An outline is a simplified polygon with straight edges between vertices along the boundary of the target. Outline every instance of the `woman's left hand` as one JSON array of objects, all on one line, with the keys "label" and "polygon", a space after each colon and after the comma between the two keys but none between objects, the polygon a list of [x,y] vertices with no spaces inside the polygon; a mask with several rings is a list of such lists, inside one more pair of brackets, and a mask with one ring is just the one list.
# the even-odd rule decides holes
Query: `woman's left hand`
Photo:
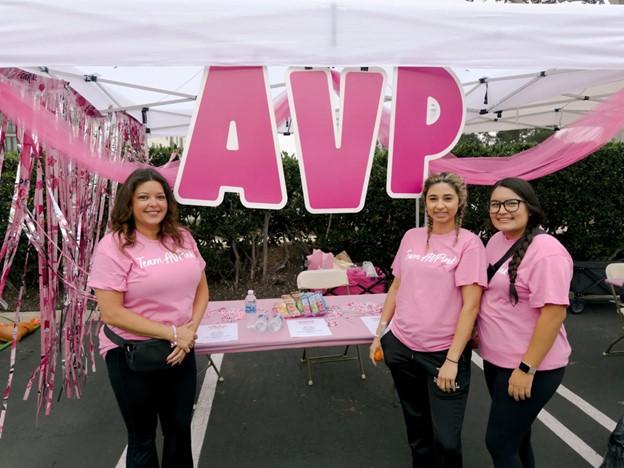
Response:
[{"label": "woman's left hand", "polygon": [[445,392],[451,392],[457,389],[455,381],[457,376],[458,368],[458,364],[452,362],[448,360],[445,360],[443,365],[439,370],[437,378],[436,383],[439,389]]},{"label": "woman's left hand", "polygon": [[184,359],[186,356],[187,352],[182,348],[178,346],[176,346],[170,355],[167,356],[166,362],[170,365],[172,366],[180,364]]},{"label": "woman's left hand", "polygon": [[194,342],[197,338],[197,331],[199,327],[199,323],[195,323],[194,321],[190,321],[186,323],[182,326],[189,329],[193,332],[195,336],[195,339]]},{"label": "woman's left hand", "polygon": [[191,352],[197,338],[196,332],[197,328],[192,325],[192,321],[181,326],[177,327],[177,341],[176,345],[182,348],[187,353]]},{"label": "woman's left hand", "polygon": [[517,401],[524,400],[531,397],[531,389],[534,376],[526,373],[519,369],[514,369],[508,382],[508,394]]}]

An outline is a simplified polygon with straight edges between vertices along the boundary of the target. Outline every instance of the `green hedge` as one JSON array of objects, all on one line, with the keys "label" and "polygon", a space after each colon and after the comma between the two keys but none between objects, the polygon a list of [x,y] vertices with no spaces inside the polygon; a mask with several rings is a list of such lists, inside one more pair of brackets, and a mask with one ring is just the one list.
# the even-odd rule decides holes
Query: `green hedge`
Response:
[{"label": "green hedge", "polygon": [[[415,200],[391,199],[385,191],[387,155],[386,150],[376,150],[364,209],[360,213],[324,215],[311,214],[305,210],[297,161],[291,156],[283,155],[283,164],[289,199],[285,208],[279,211],[244,209],[236,194],[227,194],[219,207],[181,206],[181,216],[197,238],[211,280],[262,279],[272,281],[272,274],[288,262],[300,269],[303,265],[303,255],[315,248],[336,253],[345,249],[355,262],[370,260],[387,271],[404,232],[415,224]],[[555,174],[533,181],[547,214],[546,228],[561,240],[576,260],[606,260],[620,256],[624,246],[624,163],[624,143],[610,143],[588,158]],[[471,136],[462,138],[453,153],[461,156],[514,154],[536,143],[528,140],[497,141],[494,145]],[[481,234],[486,241],[491,234],[486,209],[489,187],[470,186],[469,190],[470,204],[465,221],[465,227]],[[6,153],[0,188],[0,228],[3,237],[7,221],[18,159],[15,153]],[[171,149],[160,147],[151,149],[152,164],[159,165],[168,160]],[[15,281],[21,273],[26,243],[23,239],[10,276]],[[272,252],[281,252],[277,261],[273,255],[270,265],[262,266],[263,241]],[[268,220],[268,231],[266,237],[263,228]],[[30,281],[36,281],[36,275],[31,275]]]},{"label": "green hedge", "polygon": [[[624,256],[624,142],[611,142],[587,158],[554,174],[532,181],[546,214],[545,229],[554,234],[567,248],[575,260],[609,260]],[[483,238],[487,239],[491,233],[488,221],[484,214],[490,188],[471,186],[469,191],[471,204],[477,206],[466,219],[466,227],[475,231],[484,233]],[[459,144],[454,151],[461,156],[491,155],[510,155],[526,149],[531,145],[525,143],[511,142],[504,145],[475,145],[474,140],[464,144]]]},{"label": "green hedge", "polygon": [[[273,246],[294,243],[306,252],[318,248],[336,253],[345,249],[355,261],[371,260],[388,271],[402,234],[415,224],[415,200],[391,199],[385,191],[387,156],[386,150],[377,150],[375,156],[365,206],[361,213],[324,215],[310,214],[305,210],[297,160],[284,154],[283,163],[289,199],[285,209],[270,212],[268,243]],[[566,169],[533,182],[537,190],[547,215],[545,228],[556,235],[566,246],[576,260],[606,260],[618,256],[624,248],[623,194],[624,190],[624,143],[610,143],[593,155]],[[259,248],[265,211],[245,209],[240,203],[237,195],[228,195],[221,206],[216,208],[183,207],[182,212],[194,219],[201,218],[201,223],[192,227],[195,233],[203,242],[203,253],[209,260],[209,273],[214,278],[234,279],[234,257],[231,246],[235,241],[241,260],[240,269],[248,274],[252,266],[252,251]],[[535,135],[534,139],[520,138],[509,141],[498,140],[494,145],[472,136],[462,138],[453,151],[459,156],[513,155],[537,143],[547,135]],[[479,233],[486,241],[491,234],[486,208],[490,189],[482,186],[469,186],[470,208],[466,216],[465,227]],[[155,160],[163,161],[169,156],[169,148],[153,149]],[[302,262],[302,258],[295,258],[290,261]],[[254,269],[261,268],[257,261]]]}]

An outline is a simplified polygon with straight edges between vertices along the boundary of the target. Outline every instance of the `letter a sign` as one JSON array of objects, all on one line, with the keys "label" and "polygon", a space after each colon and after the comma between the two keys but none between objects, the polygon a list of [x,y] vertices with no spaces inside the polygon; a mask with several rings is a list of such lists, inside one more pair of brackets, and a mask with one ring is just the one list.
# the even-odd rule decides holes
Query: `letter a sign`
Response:
[{"label": "letter a sign", "polygon": [[186,146],[174,188],[176,197],[181,203],[211,206],[219,206],[226,191],[239,193],[244,207],[281,209],[286,204],[287,198],[280,153],[278,148],[275,118],[266,76],[266,70],[262,67],[210,67],[205,69],[202,90],[191,127],[192,132]]}]

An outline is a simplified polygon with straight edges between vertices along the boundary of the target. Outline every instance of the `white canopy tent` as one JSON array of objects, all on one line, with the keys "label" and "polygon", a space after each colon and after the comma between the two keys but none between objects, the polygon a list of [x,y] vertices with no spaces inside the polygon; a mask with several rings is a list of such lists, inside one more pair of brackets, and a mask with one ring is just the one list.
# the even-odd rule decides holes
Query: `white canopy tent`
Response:
[{"label": "white canopy tent", "polygon": [[[0,66],[16,66],[69,81],[71,86],[102,112],[123,109],[147,125],[152,135],[185,136],[205,65],[268,65],[274,94],[282,91],[288,65],[334,66],[387,64],[388,74],[395,65],[451,66],[464,86],[467,109],[465,132],[489,131],[536,127],[561,128],[624,86],[624,7],[613,5],[589,5],[566,3],[552,5],[475,3],[458,0],[394,0],[390,3],[370,0],[311,1],[307,0],[231,1],[204,2],[192,0],[173,3],[166,0],[77,4],[65,1],[30,1],[0,4],[0,16],[11,19],[0,24]],[[388,101],[393,94],[389,78]]]},{"label": "white canopy tent", "polygon": [[466,68],[541,69],[624,69],[624,9],[617,5],[589,5],[569,3],[551,5],[478,3],[455,0],[265,0],[217,0],[209,2],[198,0],[148,0],[93,2],[27,0],[0,4],[1,66],[64,65],[137,66],[246,65],[372,65],[379,64],[445,66]]}]

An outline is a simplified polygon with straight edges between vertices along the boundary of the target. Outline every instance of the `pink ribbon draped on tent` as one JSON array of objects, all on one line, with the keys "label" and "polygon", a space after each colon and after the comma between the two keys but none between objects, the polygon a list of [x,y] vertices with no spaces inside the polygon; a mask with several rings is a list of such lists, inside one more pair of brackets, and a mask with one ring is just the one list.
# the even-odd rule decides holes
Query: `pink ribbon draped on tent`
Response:
[{"label": "pink ribbon draped on tent", "polygon": [[[469,184],[490,185],[502,178],[514,176],[532,180],[558,171],[590,155],[613,138],[624,125],[624,90],[621,90],[569,126],[559,131],[539,145],[509,157],[481,157],[459,158],[451,154],[430,163],[429,172],[451,171],[460,174]],[[52,113],[25,97],[9,83],[0,81],[0,112],[36,133],[40,143],[57,150],[61,157],[68,158],[83,168],[115,181],[122,182],[130,172],[139,167],[145,167],[144,163],[121,161],[107,157],[106,150],[97,151],[80,137],[73,136],[71,127],[67,123],[56,118]],[[281,126],[289,117],[288,101],[285,91],[275,98],[274,105],[277,124]],[[379,140],[385,147],[389,144],[390,111],[384,108],[379,133]],[[158,168],[172,185],[175,180],[179,164],[172,163]],[[339,74],[335,71],[332,76],[334,89],[339,89]]]},{"label": "pink ribbon draped on tent", "polygon": [[[27,89],[20,90],[7,82],[0,80],[0,112],[19,124],[22,128],[26,128],[36,133],[40,144],[58,151],[60,156],[74,162],[82,168],[113,181],[123,182],[133,170],[147,166],[143,163],[116,160],[104,149],[98,151],[83,139],[82,135],[74,136],[72,128],[65,122],[59,119],[51,112],[29,98],[28,93],[34,91]],[[274,102],[276,119],[279,125],[285,122],[290,116],[287,96],[285,92],[277,96]],[[171,162],[157,168],[173,186],[177,174],[179,162]]]},{"label": "pink ribbon draped on tent", "polygon": [[[527,180],[531,180],[554,173],[589,156],[613,138],[624,125],[624,89],[618,92],[570,125],[556,132],[542,143],[529,149],[508,157],[471,157],[459,158],[451,154],[430,162],[429,173],[445,172],[454,172],[461,175],[468,184],[483,185],[493,185],[496,181],[508,177],[519,177]],[[379,140],[383,146],[388,146],[390,125],[390,111],[384,108],[380,125]]]},{"label": "pink ribbon draped on tent", "polygon": [[[587,157],[611,140],[624,126],[624,88],[567,127],[556,132],[542,143],[512,156],[496,157],[471,157],[459,158],[450,153],[439,159],[430,162],[429,173],[454,172],[462,176],[468,184],[481,185],[492,185],[497,181],[507,177],[518,177],[528,180],[532,180],[554,173]],[[378,140],[385,147],[389,146],[391,111],[385,107],[382,111]],[[337,94],[340,89],[340,74],[332,70],[332,86]]]},{"label": "pink ribbon draped on tent", "polygon": [[620,90],[606,101],[600,104],[591,112],[585,115],[567,127],[556,132],[542,143],[529,149],[508,157],[468,158],[458,158],[451,154],[430,163],[430,172],[452,171],[462,175],[468,184],[491,185],[502,178],[515,176],[530,180],[554,173],[590,155],[612,139],[624,126],[624,90]]}]

